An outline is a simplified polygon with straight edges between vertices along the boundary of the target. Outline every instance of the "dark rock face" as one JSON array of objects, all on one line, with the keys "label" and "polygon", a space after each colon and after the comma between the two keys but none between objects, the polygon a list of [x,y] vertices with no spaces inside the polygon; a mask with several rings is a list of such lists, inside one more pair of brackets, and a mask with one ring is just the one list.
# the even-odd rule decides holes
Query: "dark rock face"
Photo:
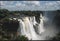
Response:
[{"label": "dark rock face", "polygon": [[3,30],[6,30],[8,32],[17,32],[17,30],[19,26],[19,22],[17,21],[7,21],[3,22],[3,27],[2,25]]},{"label": "dark rock face", "polygon": [[57,10],[56,13],[55,18],[54,16],[53,22],[60,33],[60,10]]},{"label": "dark rock face", "polygon": [[40,23],[40,14],[39,16],[35,16],[37,23]]},{"label": "dark rock face", "polygon": [[37,24],[35,25],[34,26],[35,31],[38,35],[39,34],[38,31],[38,24]]},{"label": "dark rock face", "polygon": [[60,11],[57,11],[57,13],[54,19],[56,24],[58,25],[56,26],[60,26]]}]

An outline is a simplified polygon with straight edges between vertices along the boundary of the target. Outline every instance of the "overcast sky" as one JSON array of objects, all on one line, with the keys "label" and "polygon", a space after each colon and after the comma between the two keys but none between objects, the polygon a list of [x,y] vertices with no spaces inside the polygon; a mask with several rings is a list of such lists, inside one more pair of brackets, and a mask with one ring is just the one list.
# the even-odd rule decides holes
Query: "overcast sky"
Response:
[{"label": "overcast sky", "polygon": [[60,1],[0,1],[0,7],[3,8],[10,10],[44,10],[42,11],[47,10],[58,10],[59,9],[60,11]]}]

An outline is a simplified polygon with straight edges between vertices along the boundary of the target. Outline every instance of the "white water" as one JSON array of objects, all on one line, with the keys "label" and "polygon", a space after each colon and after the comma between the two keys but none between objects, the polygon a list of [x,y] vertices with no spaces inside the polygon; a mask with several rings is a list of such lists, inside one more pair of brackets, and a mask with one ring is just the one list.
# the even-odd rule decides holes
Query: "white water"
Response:
[{"label": "white water", "polygon": [[[27,35],[27,37],[30,36],[33,40],[37,39],[37,36],[33,27],[33,24],[29,21],[28,17],[25,17],[24,21],[26,29],[27,30],[26,33],[30,35]],[[33,34],[34,34],[34,35],[33,36]]]},{"label": "white water", "polygon": [[[35,40],[45,40],[46,38],[47,36],[47,38],[55,36],[56,31],[57,32],[55,27],[54,29],[54,25],[53,27],[51,23],[53,17],[55,16],[52,17],[50,16],[49,15],[47,12],[43,17],[41,13],[40,18],[40,23],[37,22],[35,18],[35,16],[29,17],[23,17],[22,19],[18,19],[20,26],[18,30],[20,34],[20,35],[24,35],[24,36],[28,37],[29,40],[32,40],[30,39]],[[45,23],[46,26],[44,26],[44,21]],[[37,27],[37,31],[36,33],[36,29]],[[51,19],[49,18],[51,17]],[[34,27],[35,25],[35,29]],[[47,27],[47,28],[46,29],[46,27]]]},{"label": "white water", "polygon": [[[19,29],[17,30],[20,31],[20,29],[22,29],[21,30],[20,34],[22,35],[26,35],[24,36],[28,37],[29,40],[32,40],[30,39],[35,40],[41,40],[41,37],[36,33],[33,25],[39,24],[38,25],[36,28],[38,28],[38,31],[40,35],[43,31],[44,33],[43,22],[42,16],[41,14],[41,19],[39,20],[41,20],[40,24],[37,23],[35,19],[35,16],[31,17],[25,17],[22,19],[18,19],[20,26],[19,28],[21,28]],[[22,20],[23,20],[23,21],[22,22]]]},{"label": "white water", "polygon": [[40,34],[45,31],[44,28],[43,17],[41,13],[40,18],[40,23],[38,27],[39,28],[39,32]]}]

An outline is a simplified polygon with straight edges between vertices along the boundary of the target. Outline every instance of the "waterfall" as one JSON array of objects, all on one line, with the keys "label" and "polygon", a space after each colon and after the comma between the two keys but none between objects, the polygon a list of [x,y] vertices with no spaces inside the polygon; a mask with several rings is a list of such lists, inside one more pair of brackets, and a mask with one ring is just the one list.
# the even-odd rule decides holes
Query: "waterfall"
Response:
[{"label": "waterfall", "polygon": [[35,17],[35,16],[31,17],[30,18],[30,22],[34,25],[38,24],[37,23]]},{"label": "waterfall", "polygon": [[40,35],[43,31],[44,33],[44,28],[43,17],[41,13],[40,16],[40,23],[38,27],[39,29],[39,33]]},{"label": "waterfall", "polygon": [[[55,35],[59,32],[58,31],[55,26],[56,25],[52,24],[53,18],[54,20],[55,12],[51,11],[53,12],[49,11],[44,11],[43,14],[45,15],[40,14],[40,16],[19,16],[22,17],[18,19],[19,23],[19,28],[18,29],[19,35],[23,35],[29,39],[30,40],[43,40],[50,39],[52,37],[57,36]],[[39,22],[40,20],[40,24]]]},{"label": "waterfall", "polygon": [[31,31],[26,34],[30,33],[33,41],[34,40],[36,39],[37,41],[37,36],[33,27],[33,25],[29,20],[27,16],[24,21],[26,27],[27,29],[28,27],[27,32],[28,30]]},{"label": "waterfall", "polygon": [[19,23],[19,27],[18,31],[19,31],[21,35],[25,35],[26,33],[25,29],[25,25],[23,21],[20,19],[18,19]]},{"label": "waterfall", "polygon": [[[43,32],[44,32],[43,22],[43,18],[41,13],[40,18],[41,16],[40,23],[37,23],[35,17],[36,16],[28,17],[23,17],[23,19],[18,19],[20,26],[18,30],[19,32],[20,30],[20,35],[24,35],[24,36],[28,37],[29,40],[32,40],[30,39],[35,40],[41,40],[41,39],[40,35],[38,35],[41,34]],[[37,32],[36,32],[36,28],[37,28]],[[38,31],[39,34],[38,34],[37,33]],[[35,29],[34,27],[35,25]],[[36,24],[37,24],[37,25],[36,26]]]}]

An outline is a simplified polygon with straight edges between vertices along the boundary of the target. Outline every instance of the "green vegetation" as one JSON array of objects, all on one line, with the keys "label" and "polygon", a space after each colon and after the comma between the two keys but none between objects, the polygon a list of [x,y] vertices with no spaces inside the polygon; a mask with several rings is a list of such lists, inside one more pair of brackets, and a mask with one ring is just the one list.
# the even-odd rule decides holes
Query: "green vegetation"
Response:
[{"label": "green vegetation", "polygon": [[26,15],[31,16],[35,16],[40,14],[41,13],[43,12],[41,11],[12,11],[13,14],[17,14],[17,13]]},{"label": "green vegetation", "polygon": [[[11,11],[4,9],[0,9],[0,40],[14,40],[12,39],[17,40],[25,41],[26,40],[27,41],[29,39],[27,37],[23,36],[17,36],[16,33],[19,26],[19,22],[16,20],[9,20],[9,16],[12,15],[13,16],[18,14],[19,15],[23,15],[21,14],[28,16],[35,16],[36,18],[36,22],[37,20],[39,24],[39,21],[40,13],[42,13],[42,11]],[[54,19],[56,21],[54,21],[58,27],[59,25],[60,27],[60,10],[57,10],[57,13]],[[60,40],[60,35],[59,33],[56,37],[52,38],[52,40]],[[14,30],[13,31],[13,29],[14,29]]]},{"label": "green vegetation", "polygon": [[7,16],[9,16],[9,11],[5,9],[0,9],[0,19],[5,18]]},{"label": "green vegetation", "polygon": [[[24,36],[18,36],[17,34],[17,30],[19,26],[19,22],[17,20],[13,20],[5,19],[2,24],[2,26],[0,26],[1,27],[0,30],[0,40],[22,40],[23,41],[28,40],[28,38]],[[2,30],[1,31],[1,29],[2,29]]]},{"label": "green vegetation", "polygon": [[24,41],[28,41],[28,38],[24,36],[19,36],[15,39],[17,40]]}]

